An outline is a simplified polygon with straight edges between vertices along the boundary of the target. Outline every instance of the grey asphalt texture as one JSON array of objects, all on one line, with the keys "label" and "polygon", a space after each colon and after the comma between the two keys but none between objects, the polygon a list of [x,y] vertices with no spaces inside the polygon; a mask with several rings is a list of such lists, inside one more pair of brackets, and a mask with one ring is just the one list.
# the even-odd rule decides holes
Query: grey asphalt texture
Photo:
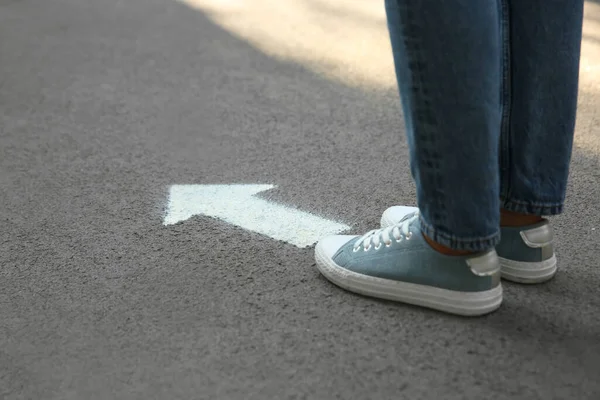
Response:
[{"label": "grey asphalt texture", "polygon": [[[355,234],[376,227],[383,209],[394,204],[415,204],[397,91],[364,90],[327,79],[296,63],[272,58],[221,28],[199,10],[171,0],[0,0],[0,399],[546,399],[600,399],[600,153],[575,147],[566,213],[554,219],[561,270],[552,282],[534,287],[505,283],[505,302],[498,312],[482,318],[460,318],[420,308],[352,295],[330,284],[315,269],[313,248],[301,249],[200,215],[173,227],[161,225],[170,184],[268,183],[278,187],[258,196],[352,225]],[[596,127],[599,119],[586,121]]]}]

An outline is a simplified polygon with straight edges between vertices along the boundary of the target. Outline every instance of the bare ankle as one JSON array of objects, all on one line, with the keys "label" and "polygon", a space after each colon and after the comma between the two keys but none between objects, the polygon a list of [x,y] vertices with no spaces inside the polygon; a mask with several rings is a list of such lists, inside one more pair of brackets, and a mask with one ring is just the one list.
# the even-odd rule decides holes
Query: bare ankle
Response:
[{"label": "bare ankle", "polygon": [[423,233],[423,236],[427,243],[436,251],[442,254],[450,256],[462,256],[472,254],[474,253],[469,251],[456,250],[443,245],[436,242]]},{"label": "bare ankle", "polygon": [[526,214],[518,213],[502,209],[501,212],[501,220],[500,225],[505,227],[516,226],[523,226],[538,223],[543,221],[543,218],[541,216]]}]

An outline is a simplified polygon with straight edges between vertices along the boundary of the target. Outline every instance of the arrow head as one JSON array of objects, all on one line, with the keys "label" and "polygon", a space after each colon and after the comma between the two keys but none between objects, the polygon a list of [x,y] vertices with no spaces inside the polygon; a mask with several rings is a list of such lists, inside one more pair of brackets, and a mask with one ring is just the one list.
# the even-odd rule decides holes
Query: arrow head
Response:
[{"label": "arrow head", "polygon": [[171,186],[169,196],[169,201],[163,224],[166,225],[171,225],[188,219],[195,215],[210,213],[217,209],[222,210],[229,207],[236,208],[253,196],[258,193],[274,188],[274,185],[264,184],[240,184],[236,185],[175,185]]}]

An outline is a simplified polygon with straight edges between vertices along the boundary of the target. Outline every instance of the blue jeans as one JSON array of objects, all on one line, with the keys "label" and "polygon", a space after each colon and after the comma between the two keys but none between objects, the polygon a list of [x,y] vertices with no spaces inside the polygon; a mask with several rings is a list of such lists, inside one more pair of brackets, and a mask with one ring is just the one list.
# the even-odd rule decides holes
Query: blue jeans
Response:
[{"label": "blue jeans", "polygon": [[411,157],[411,170],[416,186],[424,233],[438,243],[460,250],[482,251],[494,247],[499,241],[500,209],[536,215],[553,215],[562,212],[572,149],[577,103],[579,62],[584,0],[386,0],[386,11]]}]

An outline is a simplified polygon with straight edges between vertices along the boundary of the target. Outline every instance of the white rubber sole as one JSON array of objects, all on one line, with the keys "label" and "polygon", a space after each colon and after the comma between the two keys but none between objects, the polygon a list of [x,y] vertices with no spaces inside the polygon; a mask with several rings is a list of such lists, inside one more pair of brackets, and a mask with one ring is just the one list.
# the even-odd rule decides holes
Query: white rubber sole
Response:
[{"label": "white rubber sole", "polygon": [[326,254],[318,243],[315,251],[316,265],[320,272],[333,283],[345,289],[359,294],[421,306],[463,316],[478,316],[490,313],[499,308],[502,302],[502,286],[500,285],[490,290],[479,292],[462,292],[368,276],[347,270],[339,266],[330,258]]},{"label": "white rubber sole", "polygon": [[550,259],[540,262],[521,262],[503,258],[500,258],[501,270],[501,275],[503,279],[519,283],[532,284],[541,283],[552,279],[556,273],[557,269],[557,260],[555,254]]}]

